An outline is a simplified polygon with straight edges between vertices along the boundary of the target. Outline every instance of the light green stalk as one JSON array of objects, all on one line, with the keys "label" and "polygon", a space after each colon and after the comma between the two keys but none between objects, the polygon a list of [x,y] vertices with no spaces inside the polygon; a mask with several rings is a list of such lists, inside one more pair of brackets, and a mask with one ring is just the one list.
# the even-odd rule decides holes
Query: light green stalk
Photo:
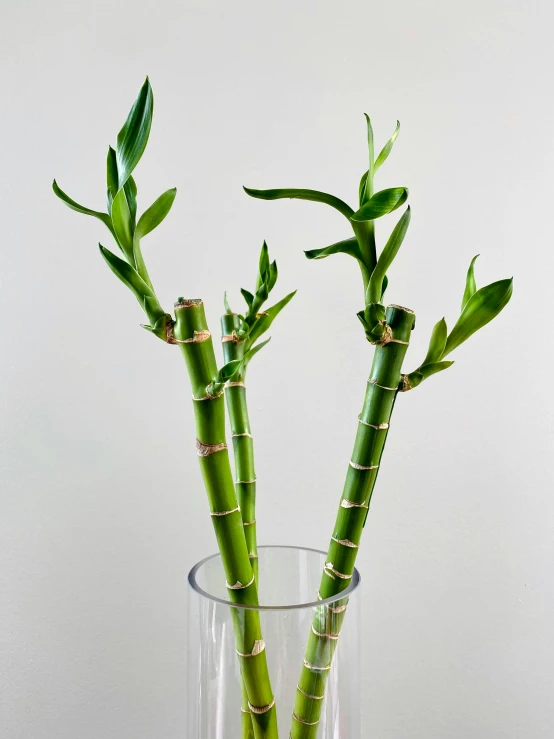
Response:
[{"label": "light green stalk", "polygon": [[[202,301],[180,299],[175,306],[174,340],[178,342],[186,363],[192,387],[197,437],[197,451],[211,510],[211,515],[226,576],[230,600],[236,603],[258,605],[255,577],[248,554],[241,516],[234,487],[225,436],[225,408],[222,388],[215,387],[213,379],[218,375],[212,340],[208,330]],[[265,647],[261,631],[259,611],[232,608],[237,648],[255,739],[278,739],[276,710],[268,672]]]},{"label": "light green stalk", "polygon": [[[353,574],[362,532],[388,432],[389,424],[401,377],[401,368],[414,322],[414,314],[407,309],[392,305],[387,309],[386,320],[393,334],[385,345],[376,347],[372,368],[358,425],[352,457],[349,464],[343,492],[320,586],[319,596],[322,600],[338,595],[349,585]],[[347,599],[336,602],[333,607],[326,606],[316,609],[296,696],[290,739],[316,739],[327,679],[346,610]]]},{"label": "light green stalk", "polygon": [[[257,578],[258,566],[257,535],[256,528],[256,475],[254,465],[254,449],[247,404],[245,378],[245,369],[241,369],[225,386],[225,393],[232,434],[236,475],[235,488],[241,512],[249,556]],[[222,334],[222,343],[225,363],[242,359],[244,355],[245,342],[236,335],[242,323],[238,315],[228,314],[222,316],[221,322]]]},{"label": "light green stalk", "polygon": [[[225,392],[233,442],[235,466],[235,488],[242,518],[248,553],[256,579],[258,583],[258,560],[256,526],[256,475],[254,467],[254,457],[253,442],[248,413],[244,372],[240,372],[233,377],[233,381],[225,384]],[[221,319],[223,353],[225,362],[243,359],[245,344],[237,335],[241,325],[241,321],[237,314],[227,313]],[[253,731],[246,690],[243,683],[242,698],[242,739],[250,739]]]}]

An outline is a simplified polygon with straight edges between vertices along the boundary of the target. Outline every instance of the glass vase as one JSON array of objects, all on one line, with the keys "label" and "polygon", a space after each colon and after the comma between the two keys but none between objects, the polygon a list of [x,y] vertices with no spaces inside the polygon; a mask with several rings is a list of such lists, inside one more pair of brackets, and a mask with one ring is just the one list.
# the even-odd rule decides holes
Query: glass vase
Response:
[{"label": "glass vase", "polygon": [[[297,687],[314,616],[339,611],[344,618],[334,654],[318,723],[305,732],[312,739],[361,739],[361,672],[360,575],[356,569],[347,589],[336,598],[318,601],[318,590],[325,563],[325,553],[307,548],[268,546],[259,548],[258,581],[259,606],[254,609],[259,612],[277,715],[280,739],[289,739]],[[236,630],[245,609],[253,608],[229,602],[224,572],[219,554],[200,561],[189,573],[188,604],[187,688],[187,739],[241,739],[245,736],[243,700],[239,660],[236,651]]]}]

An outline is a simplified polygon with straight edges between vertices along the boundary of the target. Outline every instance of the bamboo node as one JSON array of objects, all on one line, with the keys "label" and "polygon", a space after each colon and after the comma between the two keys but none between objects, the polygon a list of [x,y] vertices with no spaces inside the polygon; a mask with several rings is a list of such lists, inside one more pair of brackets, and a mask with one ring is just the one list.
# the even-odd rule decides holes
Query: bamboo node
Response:
[{"label": "bamboo node", "polygon": [[342,573],[335,569],[333,564],[334,563],[330,562],[325,564],[325,571],[327,571],[332,572],[335,576],[340,578],[341,579],[348,580],[352,579],[353,574],[346,574]]},{"label": "bamboo node", "polygon": [[358,416],[359,423],[374,429],[377,430],[385,430],[389,428],[389,423],[386,422],[378,424],[372,424],[365,421],[361,418],[361,415]]},{"label": "bamboo node", "polygon": [[246,432],[242,433],[233,433],[230,438],[234,438],[247,437],[252,439],[253,437],[251,433]]},{"label": "bamboo node", "polygon": [[375,380],[370,378],[367,382],[370,384],[372,384],[381,389],[389,391],[397,391],[399,387],[390,387],[381,385]]},{"label": "bamboo node", "polygon": [[244,382],[240,381],[235,382],[227,381],[224,386],[225,388],[238,387],[243,387],[245,388],[246,386]]},{"label": "bamboo node", "polygon": [[347,605],[343,605],[339,606],[329,606],[328,609],[331,612],[337,614],[344,612],[347,608]]},{"label": "bamboo node", "polygon": [[293,719],[302,724],[308,726],[314,726],[318,724],[319,723],[319,719],[314,722],[309,722],[299,717],[294,713],[293,714]]},{"label": "bamboo node", "polygon": [[249,707],[252,713],[259,715],[264,714],[270,711],[274,707],[275,703],[275,698],[270,703],[264,706],[260,707],[253,706],[249,701],[248,703]]},{"label": "bamboo node", "polygon": [[235,590],[240,590],[245,589],[252,585],[254,582],[255,578],[254,574],[251,579],[248,583],[244,584],[243,584],[239,581],[236,582],[235,585],[232,585],[227,582],[226,585],[228,589]]},{"label": "bamboo node", "polygon": [[240,505],[235,508],[230,510],[218,512],[212,512],[209,514],[213,517],[220,517],[229,515],[236,512],[240,512]]},{"label": "bamboo node", "polygon": [[243,525],[244,527],[254,525],[256,524],[256,519],[252,520],[254,521],[247,522],[243,522]]},{"label": "bamboo node", "polygon": [[327,671],[331,669],[331,665],[324,666],[320,666],[314,665],[309,662],[306,660],[304,660],[304,667],[305,667],[310,670],[317,671]]},{"label": "bamboo node", "polygon": [[409,380],[409,376],[405,374],[401,374],[401,381],[400,392],[406,392],[412,389],[412,386]]},{"label": "bamboo node", "polygon": [[378,465],[373,465],[367,466],[361,465],[353,461],[350,461],[349,463],[351,467],[357,470],[364,471],[372,470],[376,469],[380,466]]},{"label": "bamboo node", "polygon": [[251,711],[243,708],[242,706],[241,708],[241,713],[248,714],[250,715],[251,713]]},{"label": "bamboo node", "polygon": [[341,503],[341,507],[346,509],[357,508],[363,508],[368,509],[369,507],[367,504],[363,503],[357,503],[346,499],[342,499]]},{"label": "bamboo node", "polygon": [[249,658],[254,657],[260,654],[266,649],[265,640],[261,639],[254,642],[253,648],[251,653],[242,653],[236,650],[238,656],[244,658]]},{"label": "bamboo node", "polygon": [[235,484],[253,484],[257,482],[257,480],[256,478],[252,480],[237,480],[236,479]]},{"label": "bamboo node", "polygon": [[224,391],[222,391],[222,392],[216,395],[212,395],[208,393],[204,396],[197,398],[193,395],[192,397],[193,401],[198,402],[209,400],[213,400],[222,397]]},{"label": "bamboo node", "polygon": [[351,548],[359,548],[359,545],[358,545],[347,539],[337,539],[339,538],[333,536],[331,541],[334,541],[340,545]]},{"label": "bamboo node", "polygon": [[325,696],[318,696],[312,695],[303,690],[298,684],[297,687],[297,691],[299,692],[306,697],[313,700],[323,700]]},{"label": "bamboo node", "polygon": [[234,330],[230,335],[223,335],[222,338],[222,343],[232,342],[233,343],[238,345],[239,344],[243,343],[244,339],[240,339]]},{"label": "bamboo node", "polygon": [[311,631],[317,636],[321,638],[328,638],[334,640],[338,640],[340,634],[328,633],[322,633],[316,630],[312,623]]},{"label": "bamboo node", "polygon": [[203,343],[211,338],[211,333],[208,329],[199,331],[194,330],[193,337],[182,340],[176,339],[174,333],[174,325],[172,322],[168,322],[166,328],[166,343],[173,344]]},{"label": "bamboo node", "polygon": [[208,444],[203,442],[196,438],[196,451],[198,456],[203,457],[207,457],[218,452],[228,449],[226,443]]}]

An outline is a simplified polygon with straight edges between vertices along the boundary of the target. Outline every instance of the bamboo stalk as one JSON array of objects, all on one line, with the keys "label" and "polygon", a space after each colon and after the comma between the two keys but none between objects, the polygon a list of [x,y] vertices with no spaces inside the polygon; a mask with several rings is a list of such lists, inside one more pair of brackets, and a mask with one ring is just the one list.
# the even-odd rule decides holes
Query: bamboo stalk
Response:
[{"label": "bamboo stalk", "polygon": [[[376,348],[370,377],[368,381],[363,407],[359,420],[352,457],[349,464],[343,492],[321,582],[319,597],[324,599],[338,595],[350,584],[364,525],[388,432],[390,420],[401,377],[401,368],[414,322],[414,314],[407,309],[397,306],[388,306],[386,320],[392,331],[392,340]],[[294,739],[315,739],[322,710],[326,684],[346,610],[347,598],[331,607],[326,606],[316,609],[297,691],[290,737]]]},{"label": "bamboo stalk", "polygon": [[[232,434],[236,475],[235,488],[241,511],[248,552],[256,578],[258,574],[258,560],[256,522],[256,475],[254,465],[254,448],[248,412],[245,381],[245,373],[241,370],[234,376],[233,381],[226,383],[225,394]],[[225,362],[242,359],[244,355],[244,341],[238,339],[236,333],[240,327],[239,315],[227,313],[221,317],[222,343]]]},{"label": "bamboo stalk", "polygon": [[[174,340],[178,342],[187,366],[192,388],[199,460],[210,505],[212,519],[225,572],[230,601],[254,606],[258,604],[256,583],[248,552],[240,511],[234,487],[225,436],[225,408],[222,389],[214,387],[213,379],[218,374],[212,340],[207,325],[202,301],[180,299],[175,305],[176,322],[173,330]],[[278,739],[276,710],[268,672],[265,650],[258,611],[232,608],[236,640],[236,648],[241,667],[255,739]]]},{"label": "bamboo stalk", "polygon": [[[232,435],[235,466],[235,488],[241,513],[248,554],[257,583],[258,581],[258,560],[256,526],[256,475],[254,467],[254,452],[247,405],[244,373],[239,371],[232,381],[225,384],[225,394]],[[227,313],[221,319],[223,355],[226,363],[244,358],[244,341],[237,337],[241,322],[237,314]],[[253,727],[245,688],[243,682],[241,713],[242,739],[249,739],[252,735]]]}]

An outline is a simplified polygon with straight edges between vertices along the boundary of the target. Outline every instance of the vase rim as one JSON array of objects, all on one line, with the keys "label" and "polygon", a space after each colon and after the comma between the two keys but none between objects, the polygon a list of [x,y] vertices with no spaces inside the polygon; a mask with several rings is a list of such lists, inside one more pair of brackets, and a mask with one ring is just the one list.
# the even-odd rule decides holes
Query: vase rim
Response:
[{"label": "vase rim", "polygon": [[[194,565],[187,576],[189,587],[199,595],[214,602],[238,609],[262,611],[281,611],[305,609],[330,605],[351,596],[358,588],[361,582],[361,575],[356,567],[353,574],[348,586],[337,595],[324,599],[299,603],[276,605],[256,605],[236,603],[208,592],[200,586],[197,580],[197,575],[201,568],[208,562],[215,559],[222,559],[219,552],[204,558]],[[260,545],[258,550],[281,549],[315,553],[325,557],[327,553],[314,548],[290,545]]]}]

